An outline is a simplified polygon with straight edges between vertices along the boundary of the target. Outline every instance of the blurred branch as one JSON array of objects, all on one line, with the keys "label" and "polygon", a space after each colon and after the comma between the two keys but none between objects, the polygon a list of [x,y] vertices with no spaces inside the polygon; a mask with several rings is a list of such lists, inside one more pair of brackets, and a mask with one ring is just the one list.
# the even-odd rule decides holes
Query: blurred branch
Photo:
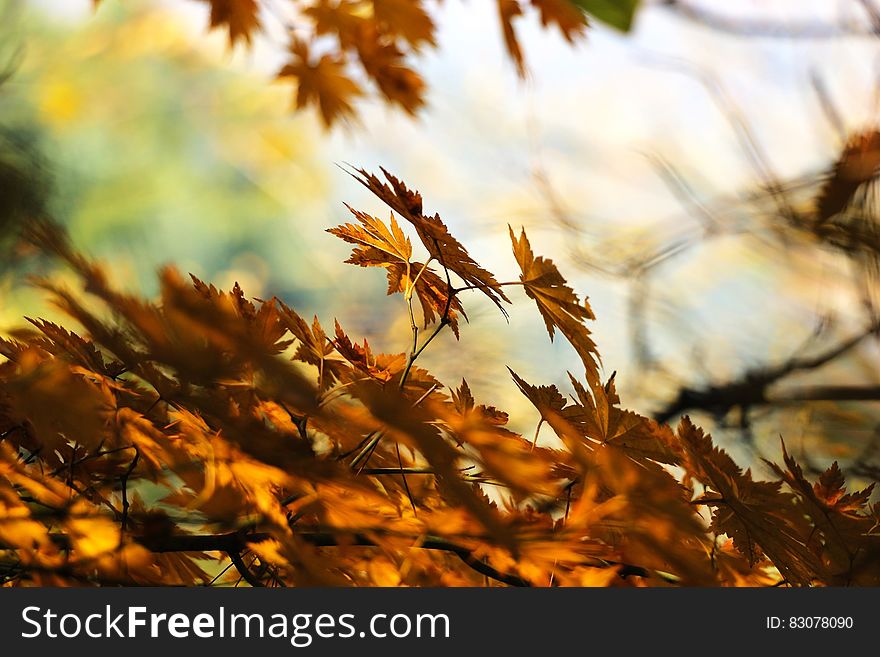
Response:
[{"label": "blurred branch", "polygon": [[874,324],[861,333],[813,357],[794,356],[778,367],[748,371],[741,379],[719,385],[711,385],[701,389],[684,387],[670,404],[653,415],[658,422],[667,422],[689,411],[702,410],[720,417],[737,407],[746,412],[750,407],[800,401],[837,400],[879,400],[880,388],[873,386],[822,386],[807,388],[777,396],[770,395],[769,387],[795,373],[815,370],[841,357],[856,347],[869,336],[877,336],[880,331],[880,325]]},{"label": "blurred branch", "polygon": [[871,24],[847,23],[829,23],[818,21],[807,21],[791,22],[769,19],[758,19],[727,16],[685,0],[660,0],[655,4],[688,21],[713,30],[740,37],[802,39],[831,39],[856,36],[872,36],[880,33],[877,11],[868,0],[859,0],[859,4],[866,10]]},{"label": "blurred branch", "polygon": [[797,403],[807,401],[880,401],[880,386],[836,385],[825,385],[823,386],[810,386],[779,394],[771,395],[767,401],[774,404]]}]

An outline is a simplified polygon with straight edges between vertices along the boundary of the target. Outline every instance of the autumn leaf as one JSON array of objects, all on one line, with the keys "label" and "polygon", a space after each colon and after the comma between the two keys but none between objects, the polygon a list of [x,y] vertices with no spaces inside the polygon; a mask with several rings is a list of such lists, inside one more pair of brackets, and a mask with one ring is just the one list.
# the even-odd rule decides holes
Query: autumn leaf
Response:
[{"label": "autumn leaf", "polygon": [[678,434],[686,456],[685,467],[694,478],[710,487],[720,498],[715,502],[709,502],[711,495],[704,496],[709,504],[713,504],[712,528],[731,537],[736,548],[754,565],[764,553],[792,585],[811,585],[815,579],[825,579],[824,567],[805,544],[801,518],[792,513],[791,495],[780,491],[780,482],[754,481],[750,471],[743,472],[725,451],[714,446],[710,437],[684,417],[679,425]]},{"label": "autumn leaf", "polygon": [[880,174],[880,131],[874,130],[855,135],[848,141],[834,165],[830,175],[821,188],[816,201],[816,222],[820,224],[827,221],[845,209],[861,185]]},{"label": "autumn leaf", "polygon": [[383,383],[389,382],[395,374],[402,371],[405,366],[406,358],[404,354],[387,355],[381,354],[375,356],[366,338],[362,345],[352,341],[337,321],[335,326],[336,336],[333,343],[337,351],[350,363],[355,367],[375,379]]},{"label": "autumn leaf", "polygon": [[429,266],[420,262],[411,262],[412,248],[410,241],[404,234],[392,214],[390,221],[390,228],[381,221],[367,214],[349,208],[361,225],[345,224],[327,231],[347,242],[357,245],[346,262],[364,267],[377,266],[387,268],[388,294],[405,293],[412,287],[420,301],[425,326],[445,315],[456,337],[460,337],[457,316],[459,312],[466,318],[460,302],[454,295],[450,300],[447,284]]},{"label": "autumn leaf", "polygon": [[74,363],[111,377],[118,375],[121,370],[121,364],[117,361],[107,363],[100,351],[94,343],[49,321],[26,318],[26,320],[34,326],[45,336],[45,340],[31,340],[32,344],[42,347],[55,356],[64,357]]},{"label": "autumn leaf", "polygon": [[434,33],[435,29],[434,22],[424,8],[420,0],[372,0],[375,19],[383,32],[396,35],[406,40],[413,48],[417,49],[423,45],[436,45]]},{"label": "autumn leaf", "polygon": [[552,340],[557,329],[563,334],[579,355],[585,367],[587,378],[591,386],[599,385],[599,371],[600,357],[584,321],[596,319],[586,299],[583,305],[551,260],[534,256],[529,241],[523,229],[519,238],[514,235],[513,228],[509,228],[514,253],[521,270],[520,278],[527,295],[535,301],[544,320],[548,332]]},{"label": "autumn leaf", "polygon": [[204,299],[222,306],[230,307],[235,315],[243,320],[248,325],[250,334],[268,353],[281,353],[290,345],[290,340],[281,340],[285,335],[287,329],[279,319],[277,308],[273,303],[261,303],[258,308],[253,302],[247,299],[240,285],[236,281],[230,293],[222,292],[213,286],[205,283],[191,274],[190,276],[194,288]]},{"label": "autumn leaf", "polygon": [[384,183],[376,176],[361,169],[355,169],[351,175],[393,210],[406,219],[414,226],[420,239],[432,258],[444,268],[460,277],[468,286],[478,289],[487,296],[507,315],[500,302],[509,300],[492,274],[478,265],[459,241],[449,233],[448,229],[437,214],[430,216],[423,214],[422,197],[418,192],[409,190],[401,181],[389,173],[383,167],[382,171],[388,183]]},{"label": "autumn leaf", "polygon": [[328,232],[347,242],[358,245],[347,262],[364,266],[376,265],[383,266],[390,263],[409,262],[412,255],[412,246],[408,237],[404,234],[392,213],[390,220],[390,229],[380,220],[345,205],[358,221],[360,225],[344,224],[335,228],[327,229]]},{"label": "autumn leaf", "polygon": [[228,29],[230,46],[240,40],[248,44],[251,43],[252,34],[260,29],[259,8],[256,0],[204,0],[211,5],[210,24],[212,28],[224,26]]},{"label": "autumn leaf", "polygon": [[295,105],[298,110],[313,104],[319,109],[324,124],[328,129],[336,120],[353,118],[355,114],[353,103],[354,99],[362,95],[361,88],[347,75],[345,63],[342,57],[325,54],[316,63],[312,63],[308,46],[303,42],[295,42],[291,44],[292,59],[278,72],[278,78],[294,78],[297,84]]},{"label": "autumn leaf", "polygon": [[296,349],[293,358],[316,367],[318,371],[318,386],[320,390],[324,390],[343,377],[347,369],[343,363],[330,357],[335,350],[332,344],[315,315],[311,326],[298,314],[291,308],[276,298],[275,302],[280,310],[279,318],[286,328],[297,340]]},{"label": "autumn leaf", "polygon": [[55,462],[62,461],[70,452],[69,443],[76,443],[91,449],[101,444],[109,435],[116,404],[111,390],[105,385],[57,360],[42,361],[32,350],[19,360],[16,375],[7,377],[4,387],[11,413],[4,424],[24,427],[31,440],[27,445],[29,450],[44,452],[44,457]]},{"label": "autumn leaf", "polygon": [[522,15],[522,9],[519,0],[497,0],[498,13],[505,45],[508,54],[515,64],[518,75],[523,79],[527,72],[524,55],[515,30],[514,24],[514,20]]},{"label": "autumn leaf", "polygon": [[509,418],[508,414],[500,410],[493,406],[489,406],[482,404],[477,405],[466,380],[462,379],[460,386],[456,389],[452,389],[452,400],[453,406],[458,414],[466,417],[474,412],[492,424],[501,425],[507,424]]},{"label": "autumn leaf", "polygon": [[[526,293],[536,302],[551,338],[557,329],[584,348],[580,356],[596,366],[585,382],[569,374],[573,395],[565,396],[556,385],[535,386],[511,371],[514,382],[560,441],[519,432],[505,411],[478,402],[466,380],[449,389],[416,359],[420,351],[380,353],[366,340],[352,340],[338,323],[331,342],[317,319],[309,323],[283,301],[252,299],[238,284],[229,292],[166,267],[159,274],[159,295],[151,300],[116,290],[109,271],[77,252],[61,233],[41,225],[40,248],[66,263],[81,292],[43,278],[39,287],[80,326],[75,330],[37,319],[0,345],[0,550],[16,565],[0,573],[3,585],[194,585],[198,584],[412,586],[545,585],[722,586],[880,585],[879,509],[869,501],[874,487],[848,492],[841,467],[835,463],[812,482],[782,445],[783,465],[768,463],[779,479],[761,482],[685,417],[676,431],[622,407],[613,374],[604,384],[598,377],[598,357],[583,323],[592,316],[549,260],[534,256],[525,234],[512,239]],[[425,217],[420,196],[389,175],[386,184],[359,171],[362,181],[415,228],[430,257],[424,264],[412,260],[412,245],[395,215],[386,223],[361,212],[330,232],[353,245],[350,263],[387,270],[390,292],[419,295],[427,321],[450,322],[459,307],[453,285],[429,265],[440,265],[495,301],[505,300],[492,276],[477,265],[437,218]],[[451,367],[456,355],[437,351]]]},{"label": "autumn leaf", "polygon": [[426,86],[421,76],[406,64],[405,55],[395,44],[369,42],[358,49],[358,54],[365,70],[375,83],[387,101],[401,106],[409,115],[414,115],[425,103],[424,95]]},{"label": "autumn leaf", "polygon": [[428,266],[415,260],[407,267],[401,263],[389,265],[387,269],[388,283],[388,295],[397,292],[404,293],[411,284],[420,302],[425,327],[438,319],[445,319],[456,338],[460,338],[458,318],[459,314],[467,320],[467,316],[457,296],[450,293],[447,282]]},{"label": "autumn leaf", "polygon": [[580,403],[579,407],[570,405],[567,410],[566,415],[570,420],[574,420],[585,436],[606,445],[618,447],[635,460],[644,463],[646,459],[657,463],[676,465],[680,462],[680,456],[672,430],[666,425],[661,425],[650,419],[633,412],[619,408],[619,398],[616,391],[613,375],[604,386],[594,385],[590,393],[569,373],[570,381]]},{"label": "autumn leaf", "polygon": [[370,18],[364,15],[361,4],[358,0],[316,0],[303,9],[303,14],[311,20],[316,36],[334,35],[337,39],[341,50],[345,50],[356,47],[362,40],[364,33],[370,33]]},{"label": "autumn leaf", "polygon": [[844,476],[836,461],[821,474],[818,481],[814,484],[813,491],[817,498],[821,500],[830,508],[842,513],[864,510],[872,494],[875,484],[872,484],[860,491],[852,493],[846,493]]},{"label": "autumn leaf", "polygon": [[570,0],[531,0],[533,6],[539,9],[543,26],[555,25],[569,43],[573,43],[586,34],[588,23],[585,13]]},{"label": "autumn leaf", "polygon": [[782,450],[785,469],[774,463],[764,460],[788,485],[797,497],[798,507],[811,521],[804,530],[809,533],[803,539],[826,567],[823,582],[828,585],[875,585],[880,581],[863,562],[871,554],[876,555],[880,547],[880,537],[872,536],[875,521],[868,507],[868,501],[874,488],[873,484],[858,492],[847,494],[843,474],[836,462],[821,474],[818,481],[811,485],[804,475],[801,467],[787,451],[782,441]]}]

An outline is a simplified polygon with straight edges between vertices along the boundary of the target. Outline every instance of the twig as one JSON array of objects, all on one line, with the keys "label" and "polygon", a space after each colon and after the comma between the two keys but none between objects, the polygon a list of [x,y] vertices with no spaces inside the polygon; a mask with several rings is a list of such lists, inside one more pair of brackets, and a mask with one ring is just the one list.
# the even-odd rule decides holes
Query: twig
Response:
[{"label": "twig", "polygon": [[857,24],[810,22],[791,23],[772,20],[728,17],[682,0],[661,0],[657,4],[683,18],[710,29],[739,37],[803,39],[832,39],[850,36],[870,36],[876,33],[876,25],[869,27]]},{"label": "twig", "polygon": [[122,508],[120,524],[120,546],[122,546],[127,526],[129,508],[130,506],[127,495],[127,486],[129,478],[138,464],[140,452],[137,446],[133,445],[131,447],[135,450],[135,454],[127,469],[120,478],[122,490]]}]

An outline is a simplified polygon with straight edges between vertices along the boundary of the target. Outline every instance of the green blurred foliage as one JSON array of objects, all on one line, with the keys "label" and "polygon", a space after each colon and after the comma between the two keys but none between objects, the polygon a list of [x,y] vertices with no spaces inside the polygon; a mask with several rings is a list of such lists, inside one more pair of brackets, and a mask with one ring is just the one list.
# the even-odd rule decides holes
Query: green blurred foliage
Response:
[{"label": "green blurred foliage", "polygon": [[[52,194],[41,185],[40,200],[69,230],[77,246],[107,261],[121,284],[151,293],[156,268],[168,262],[225,286],[238,279],[251,295],[282,294],[295,300],[309,297],[307,270],[311,262],[295,228],[317,210],[327,195],[327,183],[314,163],[316,149],[314,124],[307,118],[291,116],[287,91],[266,84],[265,78],[239,71],[222,44],[206,39],[178,14],[147,2],[104,3],[94,15],[81,22],[49,17],[30,7],[4,11],[2,39],[14,72],[0,92],[0,116],[6,160],[27,152],[51,162]],[[7,277],[1,290],[0,325],[13,324],[25,312],[42,311],[38,294]],[[40,181],[45,177],[31,162],[7,169]]]}]

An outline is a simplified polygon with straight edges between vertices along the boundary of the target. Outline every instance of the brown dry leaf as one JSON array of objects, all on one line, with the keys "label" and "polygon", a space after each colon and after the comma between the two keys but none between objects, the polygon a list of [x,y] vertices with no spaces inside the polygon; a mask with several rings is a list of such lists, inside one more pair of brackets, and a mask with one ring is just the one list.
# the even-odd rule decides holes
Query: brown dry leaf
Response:
[{"label": "brown dry leaf", "polygon": [[247,299],[239,284],[235,283],[232,291],[228,293],[218,290],[215,286],[206,284],[195,276],[190,274],[194,289],[205,299],[221,306],[231,309],[233,313],[247,323],[250,335],[270,353],[281,353],[290,345],[290,341],[282,341],[287,329],[284,323],[280,321],[277,306],[272,302],[265,303],[261,302],[259,308]]},{"label": "brown dry leaf", "polygon": [[824,504],[836,511],[843,513],[864,510],[876,484],[872,484],[860,491],[852,493],[846,493],[844,476],[836,461],[827,470],[822,473],[813,488],[815,494],[818,499],[822,500]]},{"label": "brown dry leaf", "polygon": [[400,37],[407,41],[413,49],[417,50],[423,45],[435,46],[435,27],[433,21],[425,9],[421,0],[372,0],[375,20],[382,32]]},{"label": "brown dry leaf", "polygon": [[463,378],[461,384],[458,389],[452,390],[452,402],[455,409],[458,414],[465,416],[475,412],[482,417],[488,422],[501,426],[507,424],[509,417],[507,413],[500,410],[493,406],[489,406],[481,404],[477,405],[466,380]]},{"label": "brown dry leaf", "polygon": [[401,263],[389,265],[387,269],[388,283],[388,294],[399,292],[403,293],[410,284],[415,280],[415,292],[420,302],[425,326],[445,316],[446,320],[457,339],[460,338],[460,333],[458,319],[459,314],[467,320],[467,316],[458,298],[454,293],[450,299],[448,283],[432,270],[421,262],[413,261],[408,268]]},{"label": "brown dry leaf", "polygon": [[376,176],[361,169],[355,169],[351,175],[373,193],[393,210],[413,224],[420,239],[432,258],[443,267],[459,276],[467,285],[480,290],[487,296],[506,314],[501,302],[509,300],[492,274],[481,267],[473,260],[464,247],[448,230],[437,213],[432,218],[423,214],[422,197],[418,192],[409,190],[406,185],[383,168],[382,172],[389,183],[384,183]]},{"label": "brown dry leaf", "polygon": [[311,328],[306,321],[290,307],[277,299],[275,301],[279,308],[279,319],[296,339],[298,343],[293,358],[316,367],[318,371],[318,384],[319,390],[325,390],[343,377],[350,368],[342,361],[330,357],[334,350],[333,343],[329,340],[315,315]]},{"label": "brown dry leaf", "polygon": [[424,105],[425,83],[421,76],[406,64],[405,54],[393,43],[368,42],[359,47],[358,54],[365,71],[373,80],[387,101],[400,105],[408,114],[413,115]]},{"label": "brown dry leaf", "polygon": [[522,9],[518,0],[497,0],[498,11],[505,45],[508,54],[514,62],[518,73],[521,78],[525,77],[527,73],[524,56],[513,24],[514,20],[522,15]]},{"label": "brown dry leaf", "polygon": [[599,373],[600,357],[584,321],[596,319],[587,300],[582,304],[567,283],[551,260],[540,257],[535,258],[524,230],[518,239],[514,234],[513,229],[509,228],[514,254],[522,272],[520,278],[527,295],[535,301],[542,316],[552,341],[556,328],[563,334],[581,358],[585,368],[588,381],[593,388],[599,385]]},{"label": "brown dry leaf", "polygon": [[212,28],[224,26],[228,29],[230,46],[235,45],[236,41],[241,40],[248,44],[251,43],[252,34],[260,29],[259,8],[256,0],[205,0],[211,5],[210,24]]},{"label": "brown dry leaf", "polygon": [[11,412],[7,422],[13,425],[25,427],[30,439],[23,445],[31,451],[39,450],[41,458],[56,462],[70,456],[72,449],[70,445],[77,444],[93,450],[108,437],[117,403],[109,387],[73,370],[63,361],[54,359],[43,361],[34,349],[19,358],[16,376],[7,378],[4,386]]},{"label": "brown dry leaf", "polygon": [[631,457],[643,463],[645,459],[665,464],[676,465],[681,461],[674,434],[668,425],[661,425],[654,421],[631,411],[620,409],[618,405],[620,400],[616,392],[613,375],[604,386],[593,385],[591,394],[569,373],[570,380],[580,403],[580,408],[576,411],[574,406],[569,406],[565,415],[571,420],[576,420],[577,426],[583,430],[586,437],[604,444],[609,444],[620,448]]},{"label": "brown dry leaf", "polygon": [[876,585],[880,579],[864,567],[864,559],[876,557],[880,548],[880,537],[872,532],[876,525],[869,512],[868,501],[874,488],[873,484],[863,490],[850,494],[846,493],[844,478],[836,462],[820,475],[819,481],[813,486],[807,481],[799,464],[788,454],[783,441],[782,448],[786,469],[768,461],[768,465],[784,480],[797,496],[798,505],[811,522],[804,530],[809,532],[803,539],[826,567],[829,578],[822,582],[828,585]]},{"label": "brown dry leaf", "polygon": [[[567,400],[555,386],[534,386],[528,383],[520,377],[512,370],[507,368],[518,388],[532,403],[539,412],[542,420],[548,424],[563,442],[582,471],[589,471],[593,466],[592,446],[585,441],[583,433],[570,416],[571,412],[567,406]],[[575,407],[575,417],[580,411]]]},{"label": "brown dry leaf", "polygon": [[577,39],[585,37],[589,22],[585,13],[570,0],[531,0],[532,5],[540,11],[542,26],[556,25],[568,43],[574,43]]},{"label": "brown dry leaf", "polygon": [[403,232],[392,213],[390,220],[390,229],[380,220],[346,205],[361,225],[351,224],[343,224],[335,228],[327,229],[328,232],[349,243],[357,245],[351,256],[346,262],[363,266],[386,266],[393,263],[408,263],[412,255],[412,244]]},{"label": "brown dry leaf", "polygon": [[434,322],[436,318],[445,316],[456,337],[460,337],[457,317],[458,313],[467,318],[457,297],[448,298],[448,285],[430,267],[422,263],[411,261],[412,247],[410,240],[404,234],[392,213],[390,220],[390,228],[378,219],[348,207],[361,225],[344,224],[326,231],[349,243],[357,245],[346,262],[364,267],[377,266],[386,268],[388,281],[388,294],[406,293],[415,280],[414,290],[421,304],[425,326]]},{"label": "brown dry leaf", "polygon": [[94,343],[51,322],[28,318],[24,318],[33,325],[45,336],[45,340],[29,340],[30,344],[46,349],[50,353],[59,357],[64,357],[74,363],[104,375],[112,377],[121,371],[121,365],[117,361],[106,363],[102,354]]},{"label": "brown dry leaf", "polygon": [[352,102],[363,93],[360,88],[347,74],[345,60],[340,56],[325,54],[316,63],[312,63],[308,46],[304,42],[294,41],[291,45],[291,59],[278,73],[279,78],[292,78],[296,80],[297,86],[295,105],[297,110],[313,104],[319,109],[324,124],[327,129],[338,120],[353,119],[356,113]]},{"label": "brown dry leaf", "polygon": [[834,166],[830,176],[821,189],[816,202],[816,222],[822,223],[832,218],[846,208],[861,185],[876,177],[880,171],[880,131],[874,130],[855,135],[849,140]]},{"label": "brown dry leaf", "polygon": [[337,320],[336,325],[336,337],[333,344],[340,355],[355,367],[375,379],[383,383],[389,382],[395,374],[402,371],[405,366],[406,360],[405,354],[386,355],[382,354],[374,355],[368,342],[365,338],[362,346],[350,339]]},{"label": "brown dry leaf", "polygon": [[721,500],[713,503],[711,494],[704,496],[713,508],[712,528],[718,533],[724,533],[733,539],[734,545],[753,565],[760,561],[763,552],[791,585],[811,585],[816,579],[825,580],[825,568],[805,543],[804,521],[801,516],[795,513],[791,495],[780,492],[780,483],[753,481],[750,471],[743,472],[725,451],[714,446],[710,437],[684,417],[679,426],[678,433],[686,458],[683,465],[690,475],[711,488]]},{"label": "brown dry leaf", "polygon": [[518,434],[505,428],[507,416],[493,407],[476,405],[465,381],[453,395],[452,403],[437,404],[433,408],[434,413],[444,420],[446,425],[453,435],[458,445],[474,451],[474,459],[479,469],[477,474],[507,485],[518,502],[535,495],[555,495],[560,487],[560,482],[553,472],[553,466],[545,450],[534,450],[530,442]]}]

